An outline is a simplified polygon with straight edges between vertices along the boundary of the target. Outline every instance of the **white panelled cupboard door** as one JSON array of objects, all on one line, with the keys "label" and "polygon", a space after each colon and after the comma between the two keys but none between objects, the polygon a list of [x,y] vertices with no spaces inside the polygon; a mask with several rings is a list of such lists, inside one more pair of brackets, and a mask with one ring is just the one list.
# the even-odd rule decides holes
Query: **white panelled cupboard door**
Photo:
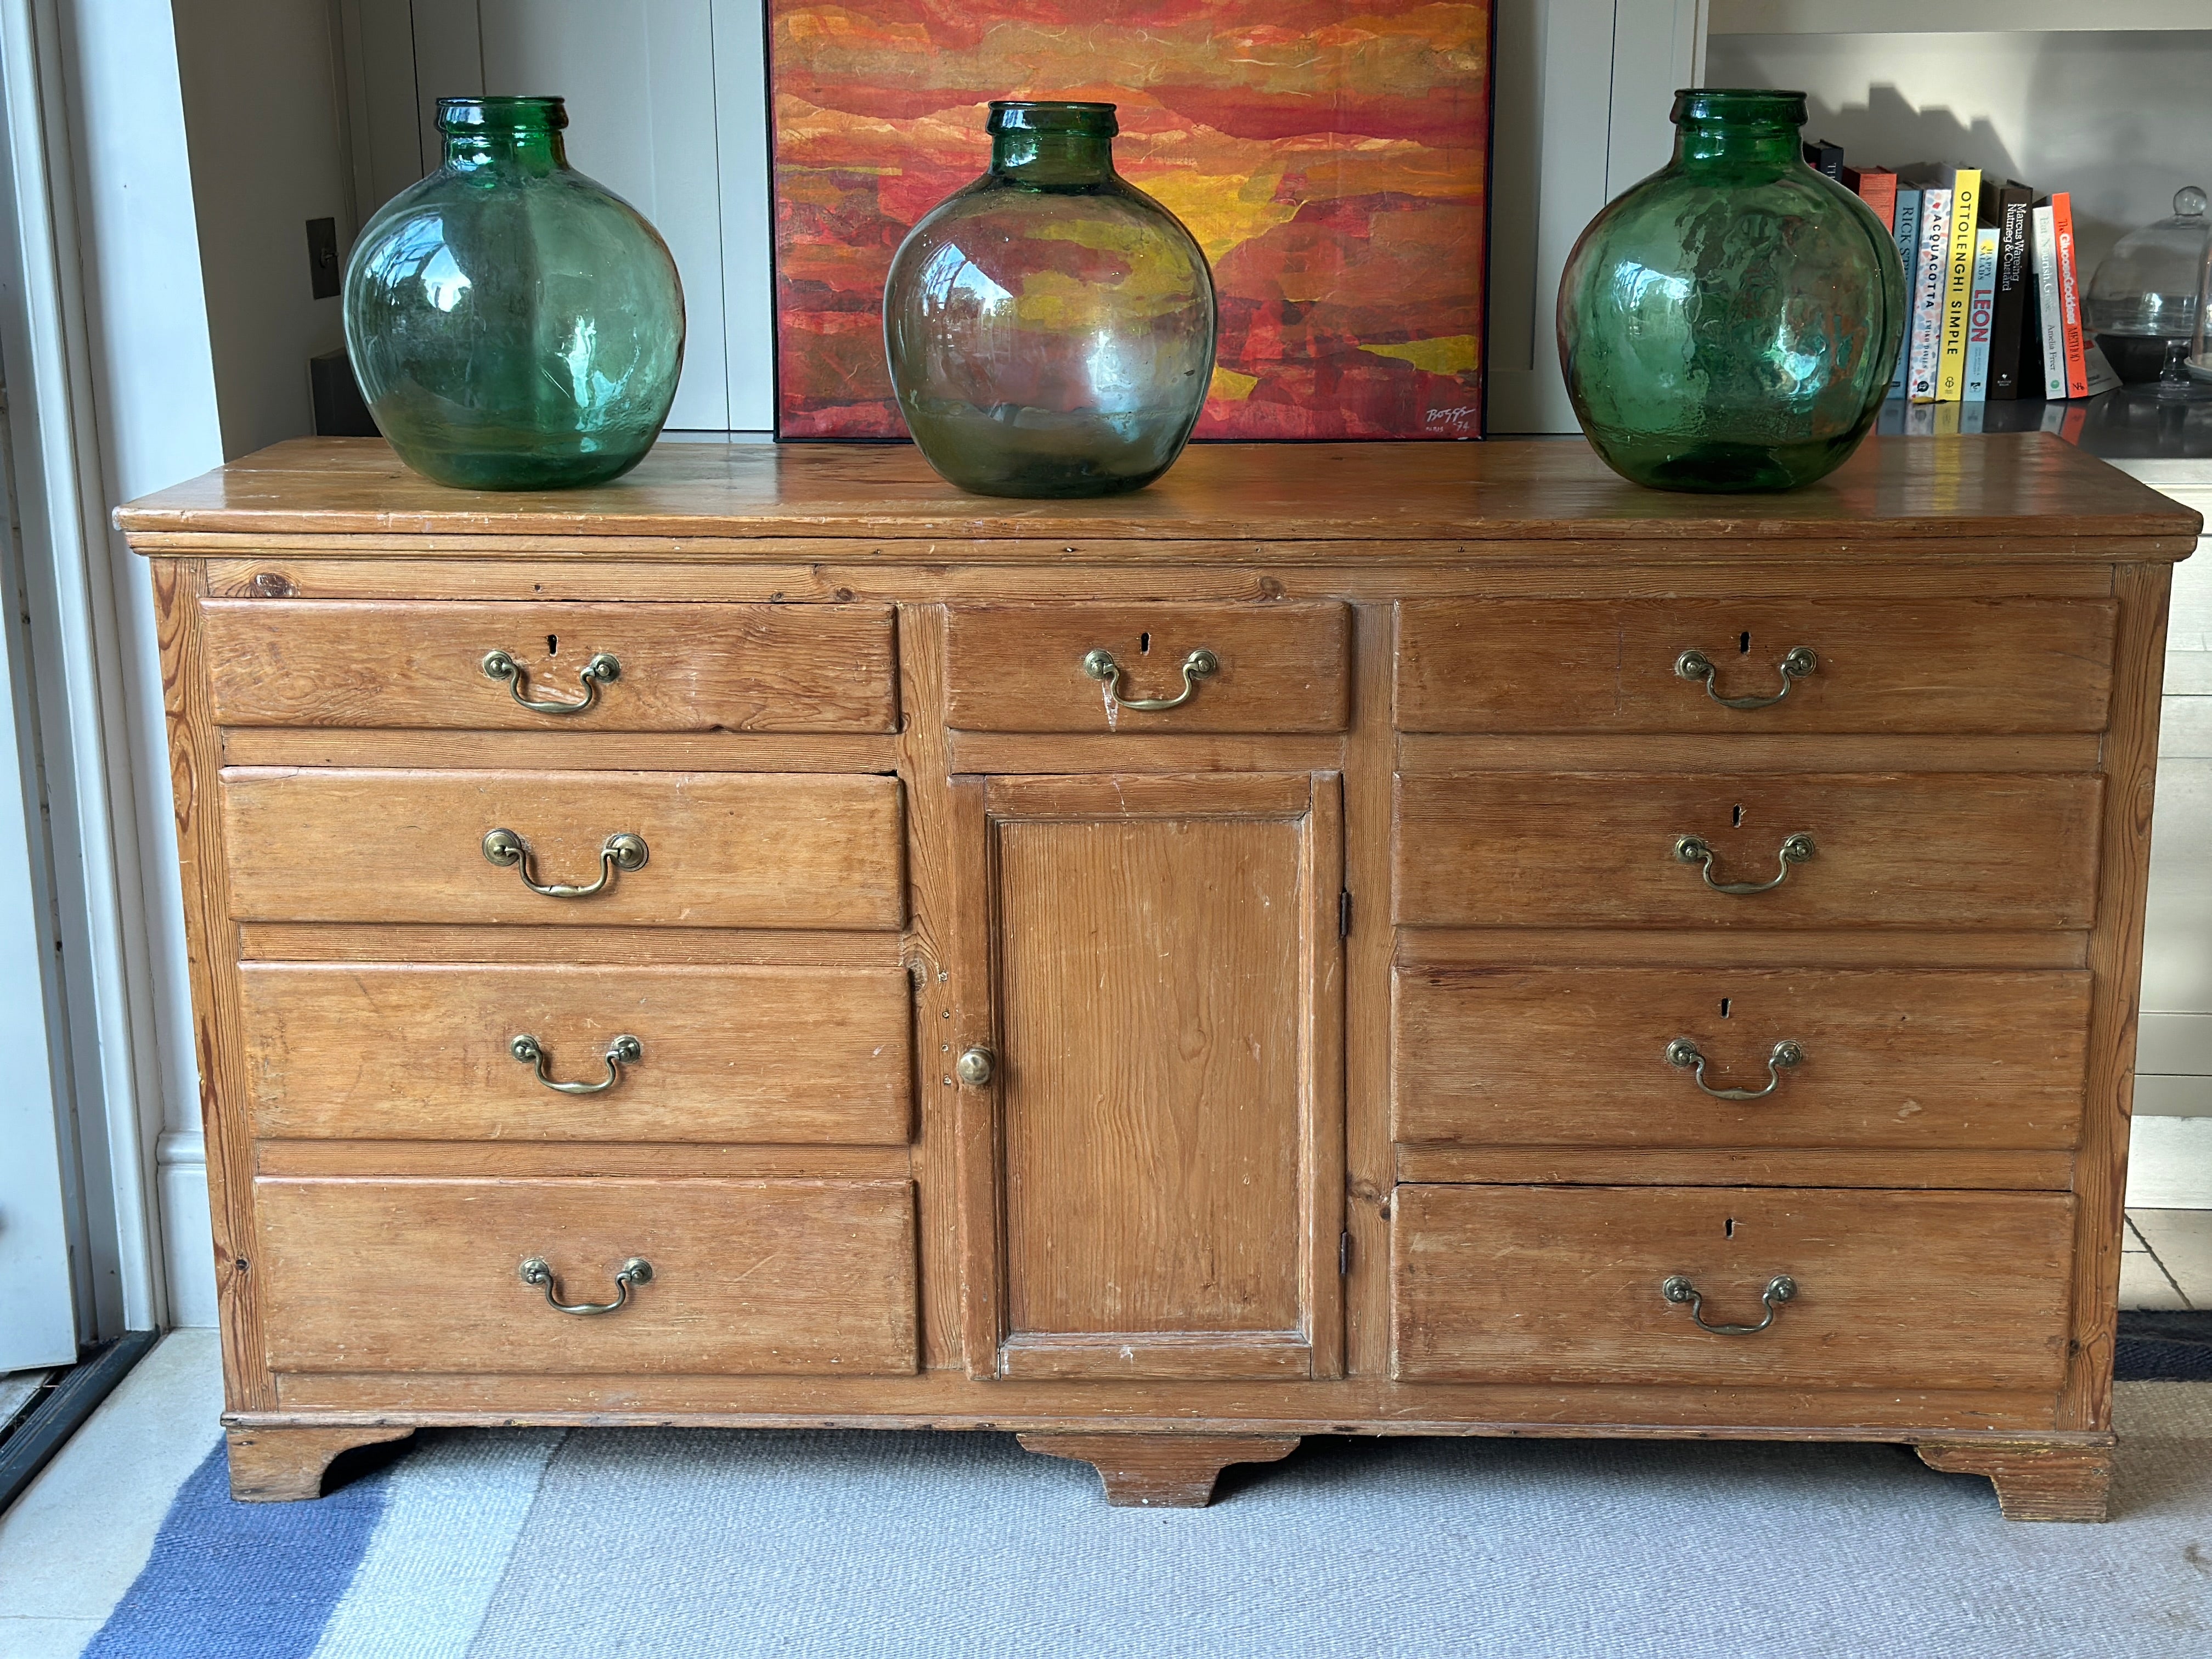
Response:
[{"label": "white panelled cupboard door", "polygon": [[447,94],[558,94],[568,101],[568,151],[573,165],[628,199],[657,227],[676,259],[684,286],[687,320],[685,368],[668,425],[674,430],[726,431],[732,428],[724,310],[723,198],[717,121],[715,44],[712,0],[595,0],[592,4],[546,4],[544,0],[414,0],[416,84],[426,124],[434,119],[435,99]]}]

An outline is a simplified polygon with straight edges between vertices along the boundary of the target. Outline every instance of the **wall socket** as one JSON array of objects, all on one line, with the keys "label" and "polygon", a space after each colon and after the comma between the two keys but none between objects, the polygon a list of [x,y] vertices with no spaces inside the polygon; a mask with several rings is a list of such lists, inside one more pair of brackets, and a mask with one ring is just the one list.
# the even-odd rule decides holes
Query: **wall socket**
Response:
[{"label": "wall socket", "polygon": [[319,299],[339,296],[342,289],[343,273],[339,260],[336,218],[326,217],[306,221],[306,233],[310,259],[312,297]]}]

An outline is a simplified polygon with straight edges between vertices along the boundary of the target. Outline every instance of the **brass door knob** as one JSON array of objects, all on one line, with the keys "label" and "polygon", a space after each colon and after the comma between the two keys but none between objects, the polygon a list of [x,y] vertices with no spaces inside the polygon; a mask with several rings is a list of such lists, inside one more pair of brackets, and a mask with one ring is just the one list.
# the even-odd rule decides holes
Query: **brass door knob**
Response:
[{"label": "brass door knob", "polygon": [[970,1087],[981,1087],[989,1084],[994,1073],[996,1058],[989,1048],[979,1046],[969,1048],[959,1055],[955,1066],[956,1073],[961,1083]]}]

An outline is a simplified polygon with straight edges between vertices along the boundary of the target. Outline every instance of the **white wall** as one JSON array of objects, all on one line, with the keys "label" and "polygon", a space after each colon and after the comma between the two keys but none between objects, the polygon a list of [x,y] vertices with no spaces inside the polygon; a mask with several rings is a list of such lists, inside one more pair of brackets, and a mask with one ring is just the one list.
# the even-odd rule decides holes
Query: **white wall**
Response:
[{"label": "white wall", "polygon": [[1894,167],[1918,161],[1954,162],[2018,179],[2043,191],[2069,191],[2087,269],[2093,270],[2121,234],[2170,214],[2173,192],[2189,183],[2212,188],[2212,0],[2206,0],[2206,28],[2172,32],[1717,35],[1708,40],[1706,84],[1794,88],[1807,91],[1813,112],[1808,135],[1842,144],[1848,158]]},{"label": "white wall", "polygon": [[334,51],[337,17],[330,0],[190,0],[175,7],[177,66],[180,81],[209,335],[225,456],[232,459],[313,430],[307,359],[343,345],[339,300],[313,298],[305,225],[311,218],[335,218],[342,252],[352,232],[351,177],[343,147],[343,107]]}]

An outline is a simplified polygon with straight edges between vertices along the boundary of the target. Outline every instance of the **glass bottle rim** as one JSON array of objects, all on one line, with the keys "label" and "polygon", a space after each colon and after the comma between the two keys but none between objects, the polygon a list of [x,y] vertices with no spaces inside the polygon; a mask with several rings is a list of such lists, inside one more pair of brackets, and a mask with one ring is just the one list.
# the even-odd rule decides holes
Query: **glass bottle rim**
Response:
[{"label": "glass bottle rim", "polygon": [[568,124],[563,96],[555,95],[442,96],[437,100],[437,127],[441,133],[456,134],[489,132],[541,132],[563,130]]},{"label": "glass bottle rim", "polygon": [[990,135],[1012,131],[1075,134],[1109,138],[1118,135],[1117,106],[1112,103],[1074,100],[991,100],[986,129]]},{"label": "glass bottle rim", "polygon": [[1808,118],[1807,94],[1803,91],[1771,88],[1701,88],[1678,89],[1669,119],[1678,126],[1686,122],[1723,122],[1782,125],[1802,129]]}]

